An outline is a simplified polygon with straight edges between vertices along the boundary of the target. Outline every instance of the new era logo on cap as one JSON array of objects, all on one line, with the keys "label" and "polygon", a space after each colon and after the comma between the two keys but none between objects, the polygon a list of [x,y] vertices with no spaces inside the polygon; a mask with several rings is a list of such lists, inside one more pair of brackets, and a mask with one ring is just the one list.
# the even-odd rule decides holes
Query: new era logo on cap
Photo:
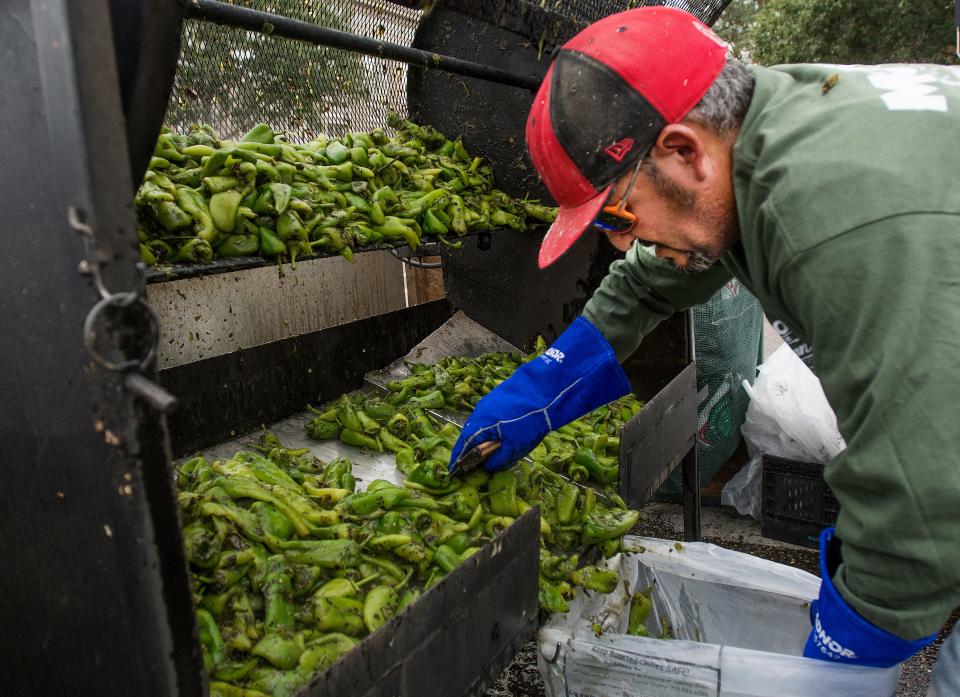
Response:
[{"label": "new era logo on cap", "polygon": [[537,94],[527,122],[526,137],[531,159],[561,210],[542,243],[539,262],[542,269],[562,255],[593,222],[613,184],[652,148],[665,125],[681,121],[707,91],[726,63],[726,45],[707,27],[686,11],[665,7],[643,7],[612,15],[592,24],[560,48]]},{"label": "new era logo on cap", "polygon": [[605,153],[618,162],[622,161],[624,157],[628,154],[633,147],[634,143],[634,138],[627,137],[611,145],[604,149]]}]

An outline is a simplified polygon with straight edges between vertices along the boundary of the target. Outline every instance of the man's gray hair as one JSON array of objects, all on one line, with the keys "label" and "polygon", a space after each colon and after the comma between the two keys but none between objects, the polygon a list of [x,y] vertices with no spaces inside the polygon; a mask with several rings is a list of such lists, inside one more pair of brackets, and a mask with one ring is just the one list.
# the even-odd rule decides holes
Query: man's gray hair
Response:
[{"label": "man's gray hair", "polygon": [[741,126],[750,104],[754,87],[754,77],[750,68],[744,62],[729,56],[724,68],[698,104],[688,113],[687,118],[711,129],[720,137]]}]

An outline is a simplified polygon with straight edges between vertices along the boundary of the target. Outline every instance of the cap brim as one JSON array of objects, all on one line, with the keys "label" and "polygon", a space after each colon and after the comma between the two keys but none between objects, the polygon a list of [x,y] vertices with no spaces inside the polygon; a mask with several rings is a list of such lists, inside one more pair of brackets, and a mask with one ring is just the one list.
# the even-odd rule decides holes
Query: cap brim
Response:
[{"label": "cap brim", "polygon": [[560,207],[557,218],[552,224],[544,238],[541,245],[538,258],[539,269],[543,269],[552,264],[564,254],[591,225],[604,205],[615,185],[611,184],[598,195],[575,207]]}]

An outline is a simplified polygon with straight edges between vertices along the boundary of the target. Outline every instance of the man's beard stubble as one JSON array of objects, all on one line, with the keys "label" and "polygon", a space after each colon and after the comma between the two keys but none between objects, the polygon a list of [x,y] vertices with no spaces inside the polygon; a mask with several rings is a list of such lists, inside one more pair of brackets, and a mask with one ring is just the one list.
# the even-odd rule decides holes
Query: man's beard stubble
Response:
[{"label": "man's beard stubble", "polygon": [[663,175],[651,157],[643,161],[642,170],[654,186],[658,194],[668,200],[678,212],[685,214],[693,212],[698,223],[716,231],[716,245],[711,249],[702,248],[677,250],[687,255],[687,262],[682,266],[677,266],[678,270],[687,273],[696,273],[707,269],[714,265],[739,238],[740,232],[735,206],[718,203],[703,204],[696,193],[685,188]]},{"label": "man's beard stubble", "polygon": [[686,251],[687,258],[686,263],[682,266],[676,267],[681,271],[685,273],[697,273],[709,269],[718,261],[720,257],[709,256],[698,250]]}]

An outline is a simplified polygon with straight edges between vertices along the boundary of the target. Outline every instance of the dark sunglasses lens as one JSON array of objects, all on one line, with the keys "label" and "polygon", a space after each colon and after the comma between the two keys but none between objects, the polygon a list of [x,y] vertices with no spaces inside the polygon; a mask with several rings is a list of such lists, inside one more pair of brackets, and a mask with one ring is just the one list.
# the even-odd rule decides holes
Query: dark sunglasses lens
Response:
[{"label": "dark sunglasses lens", "polygon": [[633,223],[631,219],[613,214],[605,211],[601,211],[593,222],[593,226],[598,228],[606,232],[624,232],[628,230],[632,227]]}]

